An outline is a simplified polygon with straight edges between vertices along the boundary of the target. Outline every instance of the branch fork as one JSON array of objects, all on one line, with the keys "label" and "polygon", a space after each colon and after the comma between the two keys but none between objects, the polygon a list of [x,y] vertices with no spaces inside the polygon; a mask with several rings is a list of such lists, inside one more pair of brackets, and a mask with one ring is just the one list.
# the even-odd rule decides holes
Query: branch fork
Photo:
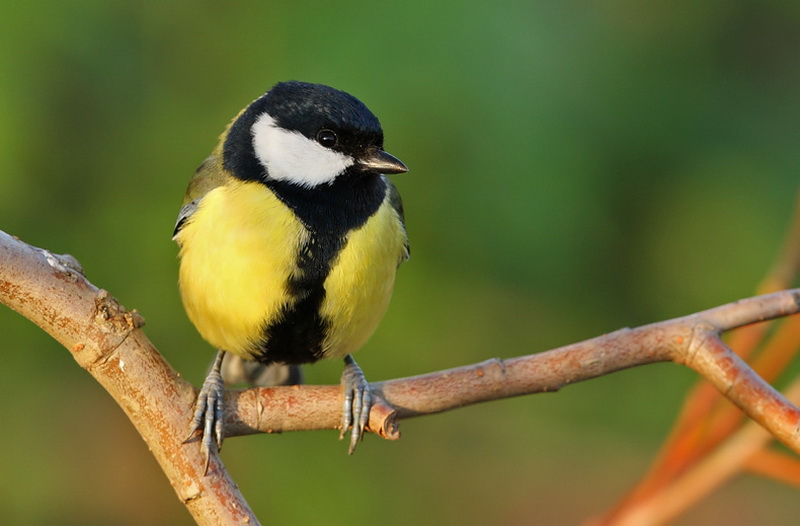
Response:
[{"label": "branch fork", "polygon": [[[0,300],[44,329],[67,348],[82,367],[88,370],[118,402],[152,451],[179,496],[199,524],[259,523],[217,456],[212,456],[208,477],[203,475],[204,459],[198,444],[182,444],[193,412],[196,390],[174,371],[140,330],[145,321],[135,310],[127,311],[115,299],[86,280],[73,257],[52,255],[0,231]],[[759,376],[720,339],[723,331],[800,312],[800,289],[789,289],[724,305],[684,317],[612,333],[542,353],[507,359],[492,359],[480,363],[418,376],[374,383],[370,385],[376,397],[367,429],[387,439],[399,439],[399,419],[441,412],[476,403],[532,393],[556,391],[569,384],[647,363],[671,361],[693,368],[750,417],[794,451],[800,453],[800,410]],[[339,386],[291,386],[228,391],[225,398],[225,436],[336,428],[340,426],[341,394]]]}]

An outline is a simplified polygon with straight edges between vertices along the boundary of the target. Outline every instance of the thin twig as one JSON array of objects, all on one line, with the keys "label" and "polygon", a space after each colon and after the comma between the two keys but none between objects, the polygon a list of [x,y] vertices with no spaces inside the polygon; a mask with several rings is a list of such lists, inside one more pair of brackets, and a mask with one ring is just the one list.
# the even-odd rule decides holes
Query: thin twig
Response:
[{"label": "thin twig", "polygon": [[[258,523],[219,459],[214,456],[208,478],[202,475],[204,460],[198,444],[182,444],[192,411],[196,391],[173,371],[139,329],[144,322],[135,311],[125,311],[114,299],[85,280],[73,259],[36,249],[0,232],[0,300],[38,324],[69,349],[80,365],[88,370],[119,403],[149,446],[184,503],[199,524]],[[496,359],[426,375],[371,384],[380,400],[370,414],[370,429],[388,438],[397,438],[397,419],[440,412],[471,404],[531,393],[555,391],[567,385],[635,366],[666,361],[689,365],[711,381],[719,390],[793,450],[800,452],[797,430],[800,412],[741,361],[720,339],[721,332],[750,323],[800,312],[800,290],[790,290],[740,301],[681,318],[614,333],[539,354],[503,360]],[[226,397],[226,435],[231,436],[260,432],[337,428],[341,404],[338,386],[300,386],[231,391]]]},{"label": "thin twig", "polygon": [[796,487],[800,487],[800,460],[786,452],[770,449],[766,445],[749,457],[744,467],[750,472],[774,479],[783,483],[792,485]]},{"label": "thin twig", "polygon": [[[753,465],[759,453],[773,438],[765,429],[754,422],[749,422],[743,426],[715,450],[701,460],[682,476],[647,500],[629,507],[614,520],[614,526],[637,526],[643,524],[654,526],[668,523],[691,505],[709,494],[732,476],[746,467]],[[794,402],[800,402],[800,381],[796,381],[786,392],[786,397]]]}]

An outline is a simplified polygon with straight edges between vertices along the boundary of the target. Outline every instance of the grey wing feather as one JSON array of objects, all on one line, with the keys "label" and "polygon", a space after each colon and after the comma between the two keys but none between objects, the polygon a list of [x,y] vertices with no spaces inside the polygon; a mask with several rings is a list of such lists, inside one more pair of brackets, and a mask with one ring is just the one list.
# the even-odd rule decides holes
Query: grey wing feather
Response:
[{"label": "grey wing feather", "polygon": [[[405,221],[403,204],[402,199],[396,187],[388,178],[384,177],[385,182],[386,181],[389,200],[390,203],[397,213],[403,226],[405,231]],[[406,234],[405,245],[405,256],[402,261],[408,260],[410,256],[410,247],[407,236]]]},{"label": "grey wing feather", "polygon": [[207,193],[218,186],[224,184],[225,178],[219,159],[216,155],[211,155],[198,167],[190,181],[184,198],[184,202],[179,212],[173,233],[173,241],[180,230],[185,226],[192,215],[196,212],[200,202]]},{"label": "grey wing feather", "polygon": [[198,198],[182,206],[179,212],[174,229],[172,238],[174,241],[178,233],[197,209],[200,198]]}]

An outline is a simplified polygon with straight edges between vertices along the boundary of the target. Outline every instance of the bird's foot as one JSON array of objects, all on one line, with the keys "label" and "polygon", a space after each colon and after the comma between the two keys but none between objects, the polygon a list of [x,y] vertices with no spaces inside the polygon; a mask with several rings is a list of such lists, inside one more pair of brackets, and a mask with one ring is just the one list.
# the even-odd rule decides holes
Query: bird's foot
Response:
[{"label": "bird's foot", "polygon": [[353,453],[359,441],[363,438],[364,430],[369,420],[369,416],[372,400],[371,392],[367,381],[361,369],[349,354],[344,358],[345,368],[341,379],[341,383],[344,393],[344,400],[340,439],[344,438],[348,429],[352,428],[350,437],[349,454]]},{"label": "bird's foot", "polygon": [[191,441],[200,433],[202,437],[201,447],[205,458],[204,474],[208,473],[209,464],[212,451],[219,453],[223,440],[223,420],[224,384],[220,369],[224,352],[219,351],[212,367],[204,382],[197,399],[189,436],[183,443]]}]

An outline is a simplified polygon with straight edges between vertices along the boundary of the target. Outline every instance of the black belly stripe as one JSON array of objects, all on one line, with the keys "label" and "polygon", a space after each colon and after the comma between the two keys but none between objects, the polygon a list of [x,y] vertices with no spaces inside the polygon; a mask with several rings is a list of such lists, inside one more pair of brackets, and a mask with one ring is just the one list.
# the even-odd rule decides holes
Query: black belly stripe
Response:
[{"label": "black belly stripe", "polygon": [[286,288],[292,300],[272,323],[264,327],[256,359],[265,363],[277,362],[298,364],[314,362],[322,358],[325,350],[323,346],[331,324],[320,315],[320,308],[325,297],[324,283],[338,254],[345,246],[349,232],[363,225],[380,207],[386,195],[386,184],[382,177],[360,174],[340,176],[332,185],[307,189],[281,182],[270,181],[266,183],[286,205],[290,207],[310,233],[309,241],[300,250],[296,265],[297,273],[287,279]]},{"label": "black belly stripe", "polygon": [[302,249],[297,263],[298,273],[287,280],[287,290],[293,301],[283,309],[276,321],[265,327],[260,345],[259,362],[307,363],[314,362],[322,358],[324,350],[322,346],[330,325],[319,313],[325,295],[324,282],[330,270],[330,265],[344,244],[344,238],[333,239],[329,237],[319,240],[313,232],[310,240]]}]

